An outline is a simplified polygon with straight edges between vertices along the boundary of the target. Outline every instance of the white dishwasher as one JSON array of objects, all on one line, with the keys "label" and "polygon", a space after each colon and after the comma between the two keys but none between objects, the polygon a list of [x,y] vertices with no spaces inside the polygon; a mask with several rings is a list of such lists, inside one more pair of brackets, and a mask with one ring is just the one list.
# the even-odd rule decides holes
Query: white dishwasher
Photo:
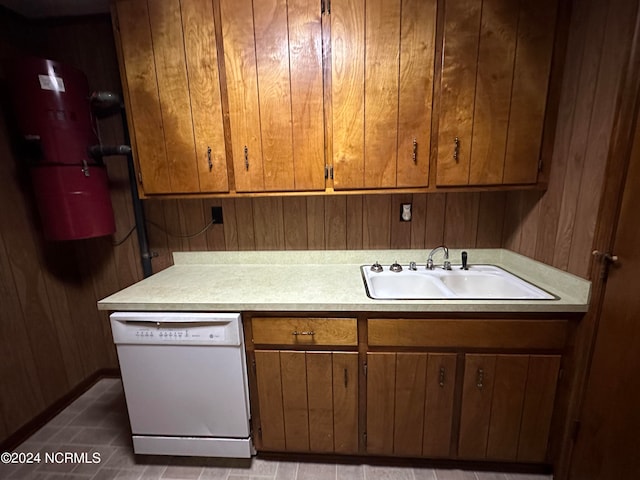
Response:
[{"label": "white dishwasher", "polygon": [[178,455],[249,458],[254,452],[250,436],[250,416],[246,364],[240,313],[115,312],[110,316],[114,341],[116,345],[132,432],[134,451],[139,454]]}]

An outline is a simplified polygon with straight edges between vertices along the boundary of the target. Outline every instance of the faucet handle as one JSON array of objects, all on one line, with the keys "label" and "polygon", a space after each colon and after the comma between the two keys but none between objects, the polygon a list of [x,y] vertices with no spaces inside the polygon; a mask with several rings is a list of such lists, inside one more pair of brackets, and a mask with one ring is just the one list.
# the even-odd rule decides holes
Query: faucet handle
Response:
[{"label": "faucet handle", "polygon": [[450,261],[446,260],[445,260],[443,264],[443,269],[446,270],[451,270],[451,265]]},{"label": "faucet handle", "polygon": [[463,251],[461,254],[462,260],[462,264],[461,269],[464,270],[468,270],[468,265],[467,263],[468,255],[466,251]]},{"label": "faucet handle", "polygon": [[394,261],[394,262],[390,267],[390,271],[395,272],[397,273],[402,271],[403,269],[401,265],[396,261]]}]

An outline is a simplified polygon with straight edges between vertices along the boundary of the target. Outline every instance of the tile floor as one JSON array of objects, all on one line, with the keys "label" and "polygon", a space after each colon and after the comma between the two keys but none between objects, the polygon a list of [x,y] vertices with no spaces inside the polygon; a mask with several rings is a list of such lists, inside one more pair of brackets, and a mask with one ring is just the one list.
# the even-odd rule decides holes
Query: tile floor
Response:
[{"label": "tile floor", "polygon": [[[551,480],[551,476],[523,474],[512,474],[421,468],[286,462],[269,461],[256,458],[249,460],[230,460],[199,458],[155,456],[133,456],[125,404],[120,379],[102,379],[21,445],[15,452],[34,453],[41,452],[40,464],[22,465],[9,465],[0,463],[0,479],[35,480],[78,479],[108,480],[115,479],[138,480],[163,480],[167,479],[184,480]],[[99,454],[99,461],[92,463],[65,462],[60,452],[84,454],[87,460],[94,460],[94,454]],[[47,463],[44,456],[47,452],[60,462]]]}]

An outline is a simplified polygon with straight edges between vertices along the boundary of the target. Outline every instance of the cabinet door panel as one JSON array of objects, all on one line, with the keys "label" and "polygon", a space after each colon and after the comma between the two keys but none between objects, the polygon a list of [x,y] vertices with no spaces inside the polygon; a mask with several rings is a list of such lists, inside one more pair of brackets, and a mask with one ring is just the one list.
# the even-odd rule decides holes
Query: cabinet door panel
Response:
[{"label": "cabinet door panel", "polygon": [[260,127],[260,110],[258,98],[258,90],[253,12],[251,0],[220,0],[222,29],[223,35],[225,67],[229,105],[229,111],[235,185],[237,191],[263,191],[264,187],[261,132]]},{"label": "cabinet door panel", "polygon": [[357,352],[345,353],[334,352],[332,355],[333,359],[333,400],[334,448],[336,453],[357,453],[359,441],[358,431],[359,427],[358,395],[358,356]]},{"label": "cabinet door panel", "polygon": [[218,59],[213,8],[211,0],[181,0],[182,20],[192,113],[200,191],[205,192],[221,192],[228,191],[228,180],[218,68]]},{"label": "cabinet door panel", "polygon": [[182,27],[180,4],[179,0],[161,2],[156,0],[148,2],[153,46],[153,52],[156,64],[156,74],[164,128],[164,139],[170,170],[171,193],[199,192],[198,170],[195,155],[195,149],[189,92]]},{"label": "cabinet door panel", "polygon": [[505,2],[501,0],[484,0],[482,4],[482,18],[479,45],[474,117],[469,180],[469,184],[502,184],[511,98],[511,93],[518,23],[519,2]]},{"label": "cabinet door panel", "polygon": [[457,358],[456,354],[400,353],[368,353],[367,358],[368,363],[367,386],[367,452],[388,455],[446,457],[450,455],[451,438],[454,410],[455,382]]},{"label": "cabinet door panel", "polygon": [[504,183],[535,183],[537,179],[538,167],[549,77],[552,57],[557,9],[557,0],[522,0],[521,5],[511,106],[504,176]]},{"label": "cabinet door panel", "polygon": [[324,151],[324,119],[322,53],[322,33],[319,3],[317,0],[288,0],[289,47],[291,70],[291,114],[293,122],[293,143],[295,178],[295,190],[321,190],[325,188],[324,169],[325,162]]},{"label": "cabinet door panel", "polygon": [[309,446],[311,451],[318,452],[334,452],[334,433],[333,382],[332,353],[309,352],[305,354],[306,360],[306,370],[309,417]]},{"label": "cabinet door panel", "polygon": [[305,352],[280,352],[280,366],[282,378],[282,392],[284,416],[284,426],[286,442],[286,450],[291,451],[309,451],[309,416],[307,392],[307,380]]},{"label": "cabinet door panel", "polygon": [[[458,455],[462,458],[481,458],[493,460],[541,462],[545,459],[560,360],[560,356],[500,355],[469,355],[465,356],[465,371]],[[479,369],[483,370],[483,388],[477,388]]]},{"label": "cabinet door panel", "polygon": [[285,450],[286,445],[285,440],[282,388],[282,382],[280,366],[280,355],[278,351],[255,351],[258,403],[260,412],[261,442],[262,448],[269,450]]},{"label": "cabinet door panel", "polygon": [[150,194],[171,192],[171,176],[164,143],[164,133],[155,66],[150,26],[148,21],[149,15],[146,1],[131,0],[116,2],[123,61],[130,106],[130,120],[133,127],[132,134],[135,138],[136,148],[136,157],[143,179],[145,192]]},{"label": "cabinet door panel", "polygon": [[423,428],[425,409],[426,372],[427,368],[427,354],[407,353],[398,353],[396,361],[395,404],[394,427],[394,439],[393,452],[398,455],[415,456],[420,456],[422,452]]},{"label": "cabinet door panel", "polygon": [[398,110],[400,39],[400,0],[366,0],[365,29],[365,145],[364,160],[365,187],[377,188],[396,187],[396,172],[398,117]]},{"label": "cabinet door panel", "polygon": [[465,362],[462,404],[460,423],[460,432],[458,446],[458,456],[462,458],[475,459],[485,458],[490,421],[496,359],[496,355],[468,354],[465,357]]},{"label": "cabinet door panel", "polygon": [[432,103],[437,0],[403,0],[402,4],[399,97],[398,126],[397,187],[419,187],[428,185],[429,169]]},{"label": "cabinet door panel", "polygon": [[359,450],[358,383],[358,352],[271,351],[257,350],[255,354],[258,402],[261,434],[257,441],[258,448],[266,450],[325,453],[330,452],[353,454]]},{"label": "cabinet door panel", "polygon": [[368,366],[367,377],[367,452],[377,454],[393,454],[395,401],[396,353],[367,353],[367,362]]},{"label": "cabinet door panel", "polygon": [[257,2],[253,2],[256,58],[259,92],[260,124],[262,135],[262,147],[265,190],[294,190],[293,148],[291,112],[291,100],[288,27],[287,23],[287,0],[262,0]]},{"label": "cabinet door panel", "polygon": [[498,355],[496,360],[495,375],[487,449],[486,458],[516,461],[522,413],[529,360],[527,355]]},{"label": "cabinet door panel", "polygon": [[529,366],[522,417],[520,436],[518,447],[517,460],[524,462],[541,462],[545,461],[558,377],[561,360],[561,356],[556,355],[552,356],[530,356]]},{"label": "cabinet door panel", "polygon": [[331,15],[333,162],[334,166],[334,188],[387,188],[421,186],[427,186],[430,151],[430,128],[434,62],[436,1],[398,0],[351,0],[333,3]]},{"label": "cabinet door panel", "polygon": [[[445,9],[443,62],[442,66],[440,116],[438,137],[437,176],[437,185],[467,185],[469,178],[469,172],[477,64],[477,58],[482,4],[481,0],[448,0]],[[458,138],[457,158],[453,158]]]},{"label": "cabinet door panel", "polygon": [[[537,182],[538,167],[554,38],[557,9],[557,0],[506,2],[498,0],[445,0],[444,42],[438,141],[437,185],[527,184]],[[458,140],[457,159],[454,153],[456,136]]]},{"label": "cabinet door panel", "polygon": [[362,188],[364,184],[364,117],[365,45],[364,41],[365,29],[365,0],[346,0],[332,3],[331,19],[332,89],[334,188]]},{"label": "cabinet door panel", "polygon": [[451,439],[454,410],[454,403],[456,380],[456,371],[457,359],[456,354],[432,354],[428,354],[428,363],[427,367],[423,446],[422,455],[432,457],[446,457],[450,455],[451,447]]}]

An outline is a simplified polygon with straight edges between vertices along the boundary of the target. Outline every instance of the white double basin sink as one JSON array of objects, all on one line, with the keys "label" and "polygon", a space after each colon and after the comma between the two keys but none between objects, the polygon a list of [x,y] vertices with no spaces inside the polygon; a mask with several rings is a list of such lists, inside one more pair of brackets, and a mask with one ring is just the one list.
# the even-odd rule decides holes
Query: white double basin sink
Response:
[{"label": "white double basin sink", "polygon": [[423,265],[412,271],[408,265],[402,265],[402,272],[392,271],[389,265],[383,265],[380,272],[371,271],[370,266],[362,266],[361,269],[367,295],[372,299],[389,300],[426,300],[430,299],[473,300],[493,299],[502,300],[553,300],[557,297],[499,267],[491,265],[470,265],[467,270],[462,270],[460,265],[452,265],[451,270],[445,270],[439,266],[430,271]]}]

